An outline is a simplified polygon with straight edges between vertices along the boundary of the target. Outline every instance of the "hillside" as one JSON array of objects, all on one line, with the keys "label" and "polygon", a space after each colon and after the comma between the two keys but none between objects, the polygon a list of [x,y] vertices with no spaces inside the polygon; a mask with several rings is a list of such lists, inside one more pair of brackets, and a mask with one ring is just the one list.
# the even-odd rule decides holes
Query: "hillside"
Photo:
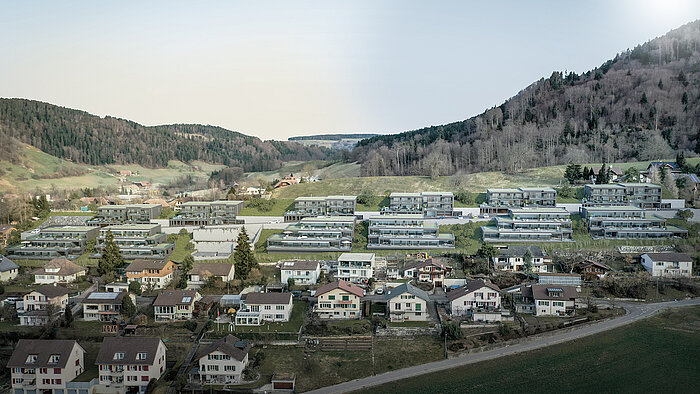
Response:
[{"label": "hillside", "polygon": [[575,162],[618,162],[674,157],[676,151],[684,151],[688,157],[700,152],[700,55],[700,20],[683,26],[667,34],[619,54],[599,67],[583,74],[555,72],[529,86],[499,106],[463,121],[391,135],[383,135],[360,141],[347,160],[361,162],[363,174],[369,176],[394,175],[446,175],[461,172],[498,171],[514,172],[529,168]]},{"label": "hillside", "polygon": [[331,148],[335,149],[352,150],[360,140],[371,138],[380,134],[323,134],[321,135],[302,136],[292,137],[288,140],[297,142],[307,146],[317,146]]},{"label": "hillside", "polygon": [[107,116],[103,118],[85,112],[36,101],[21,99],[0,99],[0,139],[10,142],[0,149],[3,159],[14,163],[21,159],[21,145],[18,141],[31,145],[50,155],[77,163],[93,165],[118,164],[137,164],[151,168],[166,167],[171,159],[184,162],[201,161],[239,167],[247,171],[277,170],[286,161],[324,160],[338,158],[341,153],[331,149],[309,146],[287,141],[263,141],[258,138],[214,126],[185,124],[154,126],[144,126],[134,122]]}]

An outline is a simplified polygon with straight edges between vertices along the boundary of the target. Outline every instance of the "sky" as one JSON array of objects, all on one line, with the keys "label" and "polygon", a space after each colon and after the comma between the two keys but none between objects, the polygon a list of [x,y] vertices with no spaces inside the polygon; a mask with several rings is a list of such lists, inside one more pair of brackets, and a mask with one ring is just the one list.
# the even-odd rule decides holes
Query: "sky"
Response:
[{"label": "sky", "polygon": [[212,124],[265,139],[285,139],[291,136],[330,133],[394,133],[466,119],[498,104],[555,70],[585,72],[624,51],[700,17],[700,1],[683,0],[503,1],[495,2],[448,1],[322,1],[124,1],[118,2],[84,1],[41,2],[0,0],[0,97],[19,97],[131,120],[147,125],[182,123]]}]

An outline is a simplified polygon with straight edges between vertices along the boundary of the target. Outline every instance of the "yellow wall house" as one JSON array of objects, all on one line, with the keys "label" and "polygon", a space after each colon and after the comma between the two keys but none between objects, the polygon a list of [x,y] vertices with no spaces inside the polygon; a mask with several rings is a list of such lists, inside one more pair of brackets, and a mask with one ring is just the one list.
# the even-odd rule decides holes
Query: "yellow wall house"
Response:
[{"label": "yellow wall house", "polygon": [[4,256],[0,256],[0,282],[8,281],[14,279],[18,275],[19,271],[19,266],[8,258]]},{"label": "yellow wall house", "polygon": [[161,261],[145,260],[135,260],[126,268],[127,280],[129,283],[135,281],[141,284],[142,290],[150,288],[155,289],[160,289],[165,288],[172,279],[176,268],[174,262],[162,260]]},{"label": "yellow wall house", "polygon": [[318,302],[314,308],[314,312],[322,319],[359,319],[361,316],[361,302],[360,298],[364,295],[364,290],[360,287],[354,284],[341,280],[339,280],[320,287],[317,291]]}]

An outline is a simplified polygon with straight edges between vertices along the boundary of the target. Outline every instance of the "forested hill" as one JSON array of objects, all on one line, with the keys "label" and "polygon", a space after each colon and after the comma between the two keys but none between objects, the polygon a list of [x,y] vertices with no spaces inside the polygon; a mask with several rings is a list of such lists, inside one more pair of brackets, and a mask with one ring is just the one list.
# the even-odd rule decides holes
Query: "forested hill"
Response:
[{"label": "forested hill", "polygon": [[525,168],[566,163],[572,161],[580,163],[643,160],[674,157],[676,151],[684,151],[687,156],[700,153],[699,137],[700,127],[700,21],[695,21],[621,54],[584,74],[553,72],[550,77],[535,82],[501,105],[464,121],[392,135],[383,135],[360,141],[351,154],[350,159],[361,161],[363,175],[445,175],[463,171],[470,172],[496,170],[514,172]]},{"label": "forested hill", "polygon": [[317,135],[301,136],[289,137],[288,140],[293,141],[316,140],[320,140],[337,141],[345,139],[355,139],[357,140],[371,138],[380,134],[372,134],[354,133],[352,134],[321,134]]},{"label": "forested hill", "polygon": [[179,160],[185,162],[196,160],[241,167],[246,171],[260,171],[278,169],[284,161],[298,161],[336,159],[340,157],[340,151],[326,148],[306,146],[290,141],[263,141],[258,138],[214,126],[181,124],[157,126],[144,126],[131,121],[110,117],[102,118],[85,112],[36,101],[21,99],[0,99],[0,139],[4,142],[0,148],[3,159],[10,160],[21,145],[11,142],[22,141],[57,157],[91,165],[108,164],[138,164],[148,167],[166,167],[169,160]]}]

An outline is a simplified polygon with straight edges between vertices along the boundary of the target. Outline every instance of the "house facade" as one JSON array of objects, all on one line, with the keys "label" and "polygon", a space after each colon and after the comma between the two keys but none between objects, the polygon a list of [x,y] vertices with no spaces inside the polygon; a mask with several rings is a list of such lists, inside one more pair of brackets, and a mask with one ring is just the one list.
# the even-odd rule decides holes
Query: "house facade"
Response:
[{"label": "house facade", "polygon": [[605,206],[581,207],[582,217],[586,220],[591,238],[622,239],[649,239],[672,238],[687,238],[688,231],[679,227],[666,225],[666,219],[659,216],[646,213],[644,209],[632,205],[628,206]]},{"label": "house facade", "polygon": [[657,209],[661,207],[662,193],[661,186],[648,183],[619,183],[615,184],[588,184],[584,186],[584,193],[583,206],[633,206],[645,209]]},{"label": "house facade", "polygon": [[420,193],[391,193],[389,197],[389,206],[383,209],[381,213],[390,215],[401,214],[417,214],[427,218],[436,218],[446,216],[454,216],[454,196],[452,192],[422,192]]},{"label": "house facade", "polygon": [[166,367],[166,355],[167,349],[161,338],[135,337],[105,337],[101,345],[95,363],[98,367],[99,383],[107,388],[108,392],[122,392],[145,393],[150,380],[158,380],[165,371]]},{"label": "house facade", "polygon": [[213,263],[195,262],[187,275],[187,289],[198,289],[205,285],[210,278],[215,277],[220,279],[224,283],[228,283],[234,279],[235,269],[233,264],[227,263]]},{"label": "house facade", "polygon": [[179,214],[169,220],[170,226],[201,226],[216,225],[243,224],[243,221],[236,218],[243,206],[243,201],[220,200],[208,202],[194,201],[186,202],[181,205]]},{"label": "house facade", "polygon": [[166,239],[166,234],[162,232],[160,224],[124,224],[120,225],[112,225],[101,228],[99,236],[97,237],[95,246],[97,251],[92,258],[99,258],[104,249],[108,232],[112,233],[115,242],[119,247],[120,251],[125,259],[165,259],[172,253],[175,247],[175,243],[168,243]]},{"label": "house facade", "polygon": [[403,284],[390,290],[385,294],[385,300],[387,304],[388,315],[391,322],[418,321],[424,321],[429,320],[428,309],[428,304],[430,301],[429,295],[424,291],[408,283]]},{"label": "house facade", "polygon": [[159,322],[180,321],[192,319],[196,301],[201,300],[201,296],[197,291],[191,290],[161,290],[153,303],[154,311],[154,321]]},{"label": "house facade", "polygon": [[520,313],[531,313],[537,316],[572,316],[575,312],[575,300],[577,296],[577,292],[575,286],[540,284],[523,286],[519,295],[519,299],[515,301],[516,307],[516,311]]},{"label": "house facade", "polygon": [[376,260],[374,253],[343,253],[338,258],[338,265],[337,278],[344,281],[354,283],[367,283],[368,280],[373,277]]},{"label": "house facade", "polygon": [[480,214],[484,215],[503,214],[507,213],[509,208],[535,207],[539,208],[556,206],[556,190],[550,187],[523,187],[519,188],[498,189],[494,188],[487,189],[487,201],[480,206]]},{"label": "house facade", "polygon": [[641,265],[654,277],[680,278],[684,277],[689,278],[693,276],[693,260],[690,255],[683,253],[646,253],[641,256]]},{"label": "house facade", "polygon": [[442,287],[446,274],[450,272],[452,268],[434,259],[426,259],[426,260],[405,266],[403,272],[403,278],[412,278],[416,279],[420,282],[431,283],[438,287]]},{"label": "house facade", "polygon": [[500,288],[492,283],[478,280],[468,281],[465,285],[458,288],[447,293],[450,312],[451,316],[462,316],[469,315],[475,311],[492,310],[500,309],[502,305]]},{"label": "house facade", "polygon": [[321,265],[319,261],[299,260],[295,260],[293,261],[284,261],[280,262],[281,280],[282,283],[288,283],[289,279],[293,280],[295,285],[309,285],[317,283],[321,273]]},{"label": "house facade", "polygon": [[80,278],[85,276],[87,271],[85,267],[75,264],[70,260],[57,258],[50,261],[43,267],[33,272],[34,278],[34,282],[40,284],[67,283],[73,282]]},{"label": "house facade", "polygon": [[552,259],[543,252],[539,246],[535,245],[508,245],[506,248],[498,250],[498,255],[492,258],[495,269],[503,271],[516,272],[525,271],[525,258],[528,250],[532,258],[531,263],[531,270],[536,273],[553,271]]},{"label": "house facade", "polygon": [[236,325],[260,325],[266,323],[270,323],[285,322],[289,321],[293,307],[293,298],[291,293],[279,293],[275,292],[265,293],[255,292],[246,294],[244,301],[245,308],[237,313],[235,319]]},{"label": "house facade", "polygon": [[85,249],[88,241],[95,238],[98,234],[98,228],[86,226],[57,226],[24,232],[22,235],[22,242],[18,245],[13,246],[6,248],[9,258],[14,259],[35,259],[50,260],[56,258],[76,259],[85,253]]},{"label": "house facade", "polygon": [[126,205],[105,205],[97,208],[97,216],[87,221],[87,225],[92,226],[104,226],[124,224],[149,224],[151,220],[156,219],[161,215],[162,209],[162,204],[128,204]]},{"label": "house facade", "polygon": [[126,267],[127,280],[129,283],[134,281],[140,283],[143,291],[149,288],[156,289],[163,289],[173,278],[175,269],[176,269],[175,263],[169,260],[136,260]]},{"label": "house facade", "polygon": [[83,320],[88,321],[112,322],[121,319],[121,308],[124,297],[129,297],[134,305],[136,305],[135,295],[129,293],[124,290],[119,292],[92,292],[86,295],[82,300]]},{"label": "house facade", "polygon": [[84,371],[84,358],[85,350],[74,340],[20,339],[6,365],[10,369],[11,377],[10,382],[12,394],[65,393],[66,384],[74,379]]},{"label": "house facade", "polygon": [[240,382],[242,374],[249,362],[248,356],[251,346],[249,343],[229,334],[204,348],[198,358],[198,373],[199,383],[203,385],[210,385],[233,384]]},{"label": "house facade", "polygon": [[19,273],[19,265],[15,263],[7,257],[0,255],[0,282],[4,282],[9,281],[17,277]]},{"label": "house facade", "polygon": [[569,212],[565,208],[551,207],[547,208],[510,208],[507,215],[497,216],[491,225],[481,227],[483,242],[573,242],[572,233],[572,223]]},{"label": "house facade", "polygon": [[296,197],[294,204],[294,210],[285,212],[284,217],[284,222],[295,222],[307,217],[326,216],[355,216],[357,196],[351,196],[333,195],[325,197]]},{"label": "house facade", "polygon": [[68,296],[70,292],[66,288],[55,285],[43,285],[28,293],[23,296],[23,301],[22,308],[17,310],[21,326],[42,326],[59,318],[63,313],[68,304]]},{"label": "house facade", "polygon": [[368,240],[367,249],[451,249],[455,247],[454,238],[454,234],[444,233],[440,233],[438,224],[435,221],[426,223],[421,214],[386,214],[377,216],[370,217],[368,231]]},{"label": "house facade", "polygon": [[339,280],[320,287],[316,292],[317,302],[313,310],[321,319],[359,319],[361,316],[361,298],[364,294],[364,290],[358,286],[349,282]]},{"label": "house facade", "polygon": [[355,218],[348,216],[321,216],[319,217],[307,217],[294,224],[288,225],[281,234],[274,234],[267,238],[267,252],[295,252],[350,251],[354,234]]}]

